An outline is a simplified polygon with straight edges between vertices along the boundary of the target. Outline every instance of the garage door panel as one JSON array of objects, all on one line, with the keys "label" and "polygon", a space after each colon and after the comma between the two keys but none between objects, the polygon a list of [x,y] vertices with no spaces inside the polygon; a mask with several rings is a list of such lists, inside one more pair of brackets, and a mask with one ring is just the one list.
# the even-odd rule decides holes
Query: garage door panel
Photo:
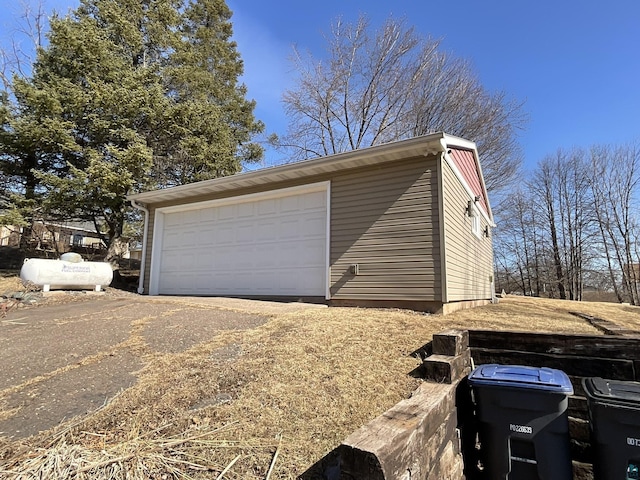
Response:
[{"label": "garage door panel", "polygon": [[270,221],[260,221],[257,226],[255,233],[255,237],[257,241],[264,242],[276,242],[279,236],[280,229],[280,225],[272,220]]},{"label": "garage door panel", "polygon": [[311,192],[304,197],[307,203],[307,206],[312,208],[318,206],[326,207],[326,192],[322,191],[318,191],[314,192]]},{"label": "garage door panel", "polygon": [[187,269],[194,270],[194,266],[198,264],[195,262],[194,255],[182,252],[177,254],[167,254],[166,261],[166,267],[162,270],[166,273],[169,273],[173,274],[177,273],[179,274]]},{"label": "garage door panel", "polygon": [[[307,248],[316,251],[320,250],[324,250],[326,245],[324,238],[311,237],[304,239],[304,243]],[[326,261],[324,257],[321,259],[317,257],[313,257],[315,261],[324,266],[325,262]]]},{"label": "garage door panel", "polygon": [[160,287],[161,291],[169,291],[176,294],[183,294],[193,288],[192,283],[192,276],[177,273],[172,275],[165,275],[160,278]]},{"label": "garage door panel", "polygon": [[204,223],[214,223],[217,219],[216,209],[202,209],[198,211],[200,212],[199,221],[201,224]]},{"label": "garage door panel", "polygon": [[280,199],[280,212],[284,213],[289,212],[296,212],[301,209],[300,202],[301,199],[300,196],[290,196],[292,197],[287,197]]},{"label": "garage door panel", "polygon": [[293,292],[301,288],[309,290],[321,290],[325,287],[322,280],[323,276],[323,268],[317,267],[316,269],[308,269],[316,274],[314,275],[309,275],[309,270],[295,269],[287,269],[280,278],[279,287],[282,291]]},{"label": "garage door panel", "polygon": [[182,269],[190,271],[198,269],[199,263],[198,259],[194,252],[190,252],[181,256],[182,264]]},{"label": "garage door panel", "polygon": [[219,221],[231,220],[235,218],[235,212],[234,205],[225,205],[219,207],[215,209],[216,216],[216,220]]},{"label": "garage door panel", "polygon": [[254,229],[255,225],[252,223],[244,223],[244,222],[236,227],[236,244],[252,244],[255,238]]},{"label": "garage door panel", "polygon": [[186,229],[182,232],[180,240],[181,240],[181,244],[180,248],[189,248],[196,247],[202,240],[200,239],[205,238],[199,230],[194,227]]},{"label": "garage door panel", "polygon": [[277,199],[270,199],[264,200],[257,202],[257,212],[259,216],[273,215],[278,212]]},{"label": "garage door panel", "polygon": [[281,240],[296,239],[300,238],[302,235],[301,231],[302,227],[300,219],[283,219],[280,223],[280,233],[279,237]]},{"label": "garage door panel", "polygon": [[201,237],[206,240],[212,241],[215,237],[217,230],[215,223],[211,222],[200,222],[198,230],[200,231]]},{"label": "garage door panel", "polygon": [[311,238],[318,236],[317,232],[324,230],[326,223],[326,219],[324,215],[314,215],[316,216],[311,216],[303,220],[303,227],[301,230],[302,237]]},{"label": "garage door panel", "polygon": [[206,294],[208,287],[207,287],[212,280],[214,276],[209,272],[202,272],[192,276],[193,281],[192,286],[192,290],[193,294],[199,295]]},{"label": "garage door panel", "polygon": [[187,211],[182,217],[182,227],[185,228],[192,227],[196,226],[199,222],[199,212],[200,211],[197,210],[193,211]]},{"label": "garage door panel", "polygon": [[163,259],[163,271],[168,272],[178,272],[182,267],[182,254],[178,253],[166,252]]},{"label": "garage door panel", "polygon": [[169,230],[173,228],[174,227],[181,227],[183,223],[183,219],[179,216],[167,215],[164,221],[164,226],[165,230]]},{"label": "garage door panel", "polygon": [[232,245],[235,241],[235,230],[232,225],[224,224],[215,229],[212,235],[212,244],[217,245]]},{"label": "garage door panel", "polygon": [[236,218],[246,218],[251,217],[255,215],[254,209],[256,204],[247,202],[245,203],[241,203],[236,206]]},{"label": "garage door panel", "polygon": [[182,235],[180,231],[167,231],[163,238],[163,249],[167,251],[176,248],[181,248],[182,243],[181,240]]}]

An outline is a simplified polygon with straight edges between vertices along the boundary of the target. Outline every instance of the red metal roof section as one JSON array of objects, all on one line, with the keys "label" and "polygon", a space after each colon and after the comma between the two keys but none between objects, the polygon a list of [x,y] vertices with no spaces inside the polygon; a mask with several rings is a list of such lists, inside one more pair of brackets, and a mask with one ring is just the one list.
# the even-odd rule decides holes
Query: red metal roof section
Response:
[{"label": "red metal roof section", "polygon": [[488,214],[488,209],[483,187],[481,183],[480,174],[472,151],[452,148],[450,155],[467,184],[475,196],[480,197],[479,203],[482,207],[484,211]]}]

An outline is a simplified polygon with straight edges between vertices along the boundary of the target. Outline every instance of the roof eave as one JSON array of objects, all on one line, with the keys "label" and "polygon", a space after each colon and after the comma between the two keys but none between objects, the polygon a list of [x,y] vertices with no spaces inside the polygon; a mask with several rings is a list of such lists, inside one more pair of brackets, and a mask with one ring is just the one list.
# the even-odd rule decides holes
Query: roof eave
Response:
[{"label": "roof eave", "polygon": [[300,179],[330,173],[349,168],[378,164],[415,156],[426,156],[445,151],[450,143],[460,147],[459,142],[470,145],[471,142],[446,135],[442,131],[432,134],[375,146],[279,166],[266,168],[258,170],[159,190],[149,191],[127,196],[127,200],[132,200],[146,204],[151,204],[194,197],[214,192],[229,191],[283,181]]}]

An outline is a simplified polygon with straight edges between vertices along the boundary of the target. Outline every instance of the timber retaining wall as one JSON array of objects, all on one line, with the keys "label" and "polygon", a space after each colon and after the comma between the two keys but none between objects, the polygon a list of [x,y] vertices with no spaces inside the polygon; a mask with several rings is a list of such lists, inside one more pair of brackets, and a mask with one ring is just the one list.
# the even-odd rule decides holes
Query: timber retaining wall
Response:
[{"label": "timber retaining wall", "polygon": [[599,336],[527,333],[521,332],[469,331],[449,330],[433,336],[432,341],[414,353],[424,359],[418,373],[426,380],[412,395],[346,438],[342,444],[302,476],[303,479],[352,480],[492,480],[483,478],[481,466],[481,446],[477,441],[477,425],[467,377],[473,365],[492,363],[556,368],[565,371],[572,382],[575,392],[569,399],[569,417],[574,480],[589,480],[593,479],[587,405],[582,385],[582,378],[598,376],[609,379],[640,381],[640,337],[603,335]]}]

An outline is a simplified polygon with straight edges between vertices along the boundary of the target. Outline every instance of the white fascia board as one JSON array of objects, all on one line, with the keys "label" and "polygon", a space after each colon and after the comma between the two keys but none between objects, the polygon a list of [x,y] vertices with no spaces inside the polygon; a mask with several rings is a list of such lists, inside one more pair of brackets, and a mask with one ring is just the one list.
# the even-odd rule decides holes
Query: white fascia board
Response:
[{"label": "white fascia board", "polygon": [[445,134],[444,137],[444,141],[449,148],[453,147],[457,147],[468,150],[472,150],[477,156],[477,145],[473,142],[462,138],[449,135]]}]

